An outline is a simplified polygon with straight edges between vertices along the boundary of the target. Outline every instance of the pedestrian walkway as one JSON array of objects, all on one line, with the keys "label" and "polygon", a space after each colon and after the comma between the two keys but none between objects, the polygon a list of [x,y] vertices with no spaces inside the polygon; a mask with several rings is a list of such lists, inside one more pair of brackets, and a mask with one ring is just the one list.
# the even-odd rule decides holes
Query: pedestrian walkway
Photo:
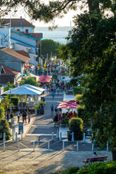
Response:
[{"label": "pedestrian walkway", "polygon": [[[63,151],[45,151],[39,150],[33,151],[30,149],[26,149],[19,151],[19,152],[15,150],[15,151],[10,150],[5,152],[1,151],[0,152],[0,171],[4,171],[5,173],[6,174],[38,174],[36,173],[43,174],[51,174],[62,169],[75,166],[76,167],[80,167],[84,164],[83,161],[87,158],[93,155],[92,152],[81,152]],[[108,156],[108,160],[111,160],[111,153],[102,151],[103,152],[99,152],[98,155],[104,155]]]},{"label": "pedestrian walkway", "polygon": [[[57,104],[57,96],[55,96],[54,100],[51,99],[52,103],[50,102],[49,101],[47,97],[46,98],[46,102],[45,111],[44,115],[34,117],[31,121],[30,123],[31,129],[30,127],[26,127],[27,130],[26,135],[20,142],[10,142],[8,147],[6,147],[6,151],[4,151],[0,147],[0,170],[4,170],[6,174],[26,174],[24,173],[31,174],[29,173],[36,174],[36,173],[43,174],[51,174],[55,172],[56,171],[69,167],[77,166],[80,167],[85,164],[82,162],[87,158],[93,156],[93,151],[91,151],[91,144],[89,143],[80,142],[78,148],[78,152],[77,150],[77,146],[76,142],[68,142],[65,138],[64,141],[59,140],[57,136],[57,132],[58,128],[54,126],[53,119],[55,112],[51,112],[50,108],[52,104],[55,108]],[[108,156],[108,160],[111,160],[112,156],[111,157],[111,152],[104,151],[100,151],[96,153],[99,155],[104,155]],[[62,95],[61,100],[64,99]]]}]

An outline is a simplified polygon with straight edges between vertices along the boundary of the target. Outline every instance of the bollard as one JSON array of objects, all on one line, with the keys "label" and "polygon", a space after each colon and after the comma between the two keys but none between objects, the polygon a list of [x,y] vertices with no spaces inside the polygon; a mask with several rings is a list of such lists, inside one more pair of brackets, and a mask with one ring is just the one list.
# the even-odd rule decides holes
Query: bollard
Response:
[{"label": "bollard", "polygon": [[94,143],[92,143],[92,151],[94,151]]},{"label": "bollard", "polygon": [[60,132],[59,140],[61,141],[62,139],[62,132]]},{"label": "bollard", "polygon": [[35,151],[35,141],[33,141],[33,151]]},{"label": "bollard", "polygon": [[64,152],[65,143],[66,142],[62,141],[63,142],[62,149]]},{"label": "bollard", "polygon": [[52,132],[52,141],[54,138],[54,132]]},{"label": "bollard", "polygon": [[86,139],[85,134],[84,132],[83,137],[83,141],[84,143]]},{"label": "bollard", "polygon": [[18,138],[18,133],[16,131],[16,140],[18,151],[20,151]]},{"label": "bollard", "polygon": [[77,147],[77,151],[79,151],[79,144],[77,140],[76,147]]},{"label": "bollard", "polygon": [[71,141],[74,142],[74,132],[73,133],[72,131],[71,136],[72,134]]},{"label": "bollard", "polygon": [[18,140],[18,136],[16,131],[15,138],[16,136],[16,143]]},{"label": "bollard", "polygon": [[107,140],[106,149],[108,152],[109,150],[109,144]]},{"label": "bollard", "polygon": [[59,130],[57,128],[56,138],[59,138]]},{"label": "bollard", "polygon": [[48,151],[50,148],[50,141],[48,141]]},{"label": "bollard", "polygon": [[21,141],[23,138],[23,133],[21,131]]},{"label": "bollard", "polygon": [[3,136],[3,151],[5,151],[6,147],[6,133],[4,131]]},{"label": "bollard", "polygon": [[39,136],[37,141],[38,143],[38,148],[40,144],[40,136]]}]

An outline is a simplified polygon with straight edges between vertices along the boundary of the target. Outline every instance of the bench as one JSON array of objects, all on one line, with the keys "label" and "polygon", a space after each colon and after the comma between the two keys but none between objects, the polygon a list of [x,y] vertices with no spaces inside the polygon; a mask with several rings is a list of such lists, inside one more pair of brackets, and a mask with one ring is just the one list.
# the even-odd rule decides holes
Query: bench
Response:
[{"label": "bench", "polygon": [[97,157],[92,157],[88,158],[82,162],[86,163],[85,164],[89,163],[98,162],[103,162],[107,160],[107,156],[95,156]]}]

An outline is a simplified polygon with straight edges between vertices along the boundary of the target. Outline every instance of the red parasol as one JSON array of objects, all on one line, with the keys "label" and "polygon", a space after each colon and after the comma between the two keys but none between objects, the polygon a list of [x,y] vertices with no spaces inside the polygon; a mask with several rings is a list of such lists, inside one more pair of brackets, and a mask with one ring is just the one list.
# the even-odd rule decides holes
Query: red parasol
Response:
[{"label": "red parasol", "polygon": [[66,109],[70,109],[77,108],[77,102],[75,100],[72,100],[68,101],[64,101],[60,103],[59,104],[57,108]]},{"label": "red parasol", "polygon": [[41,75],[40,77],[39,75],[39,82],[43,83],[47,83],[51,82],[52,78],[52,76],[45,75]]}]

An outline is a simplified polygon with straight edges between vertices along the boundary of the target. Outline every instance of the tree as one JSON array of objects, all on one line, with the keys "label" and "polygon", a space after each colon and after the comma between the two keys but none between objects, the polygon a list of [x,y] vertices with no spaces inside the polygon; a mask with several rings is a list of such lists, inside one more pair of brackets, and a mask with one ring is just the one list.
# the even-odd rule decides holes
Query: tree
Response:
[{"label": "tree", "polygon": [[41,40],[41,49],[40,47],[41,51],[41,57],[42,55],[45,59],[49,58],[48,59],[52,57],[57,56],[58,52],[58,47],[59,49],[60,45],[59,43],[49,39],[45,39],[47,40]]},{"label": "tree", "polygon": [[35,78],[33,77],[29,77],[25,79],[24,78],[21,82],[21,86],[23,84],[28,84],[36,86],[40,85],[39,84],[39,82],[36,82]]},{"label": "tree", "polygon": [[111,7],[112,16],[104,16],[102,11],[98,10],[96,11],[95,10],[84,13],[86,14],[82,14],[75,19],[75,25],[72,31],[69,36],[69,44],[65,46],[61,51],[61,53],[65,61],[70,56],[70,62],[72,75],[78,79],[77,77],[82,77],[80,81],[82,87],[83,85],[85,90],[83,92],[83,101],[87,112],[89,112],[94,133],[94,136],[98,142],[102,145],[108,141],[111,143],[113,150],[116,146],[116,140],[115,142],[116,137],[114,132],[116,132],[115,118],[116,112],[115,106],[116,104],[116,78],[114,75],[116,72],[116,62],[115,45],[116,47],[115,38],[115,15],[113,7],[113,3],[107,1],[107,6]]},{"label": "tree", "polygon": [[[46,22],[52,21],[55,17],[61,17],[68,12],[69,12],[70,9],[76,10],[78,6],[81,9],[85,7],[88,7],[90,12],[94,11],[96,12],[100,12],[99,5],[101,5],[101,9],[107,8],[110,5],[111,8],[114,9],[114,0],[110,1],[112,0],[86,0],[88,1],[78,0],[79,1],[75,0],[50,0],[47,2],[43,2],[40,0],[10,0],[10,3],[9,0],[3,0],[1,1],[0,2],[0,6],[2,7],[6,6],[8,10],[14,7],[16,8],[19,4],[24,6],[24,7],[28,12],[28,13],[32,18],[37,19],[43,20]],[[80,3],[77,2],[81,2],[81,6]]]}]

